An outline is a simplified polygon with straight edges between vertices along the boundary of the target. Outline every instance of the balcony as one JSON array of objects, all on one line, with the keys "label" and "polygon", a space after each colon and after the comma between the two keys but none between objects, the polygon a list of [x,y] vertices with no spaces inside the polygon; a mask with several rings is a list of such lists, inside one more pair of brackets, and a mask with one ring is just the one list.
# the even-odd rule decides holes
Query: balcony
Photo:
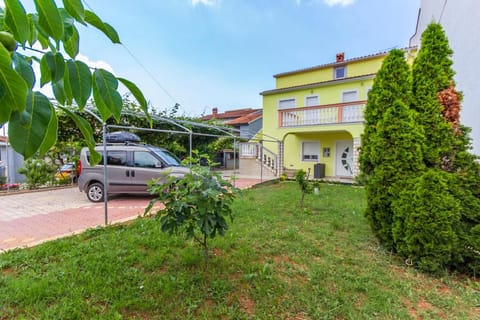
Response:
[{"label": "balcony", "polygon": [[336,124],[353,123],[360,123],[364,121],[363,114],[366,105],[366,101],[356,101],[344,103],[334,104],[316,106],[299,108],[295,108],[278,110],[279,127],[288,127],[311,126]]}]

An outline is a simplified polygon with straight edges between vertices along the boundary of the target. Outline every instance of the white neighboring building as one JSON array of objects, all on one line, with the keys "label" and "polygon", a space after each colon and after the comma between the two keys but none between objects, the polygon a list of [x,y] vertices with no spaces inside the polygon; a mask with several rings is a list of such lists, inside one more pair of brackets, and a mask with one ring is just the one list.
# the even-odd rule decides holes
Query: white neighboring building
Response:
[{"label": "white neighboring building", "polygon": [[25,179],[25,177],[16,171],[23,165],[23,158],[21,155],[14,151],[12,147],[8,144],[6,136],[2,136],[0,131],[0,176],[7,176],[7,169],[8,171],[8,182],[13,183],[23,182]]},{"label": "white neighboring building", "polygon": [[472,139],[473,153],[480,156],[480,90],[479,86],[480,68],[480,0],[421,0],[417,24],[416,32],[410,40],[410,46],[420,45],[421,35],[430,22],[438,22],[443,26],[449,41],[450,46],[454,52],[453,57],[453,68],[456,72],[455,78],[457,90],[463,92],[464,98],[462,105],[461,118],[461,123],[473,129],[470,136]]}]

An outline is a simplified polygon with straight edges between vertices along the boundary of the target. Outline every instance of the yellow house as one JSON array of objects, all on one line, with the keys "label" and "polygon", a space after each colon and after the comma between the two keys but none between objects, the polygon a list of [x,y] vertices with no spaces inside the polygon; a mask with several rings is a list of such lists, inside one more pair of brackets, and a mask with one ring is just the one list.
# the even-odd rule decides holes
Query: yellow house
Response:
[{"label": "yellow house", "polygon": [[[366,104],[368,93],[372,86],[375,76],[388,52],[384,52],[351,59],[344,59],[344,53],[337,54],[335,62],[304,69],[281,73],[274,76],[276,82],[275,89],[260,92],[263,97],[263,134],[267,137],[262,144],[271,154],[275,154],[276,171],[279,175],[286,170],[311,170],[310,178],[319,177],[342,179],[350,179],[359,174],[358,155],[364,124],[363,114]],[[416,48],[405,48],[406,59],[412,62]],[[269,162],[274,159],[262,159]]]}]

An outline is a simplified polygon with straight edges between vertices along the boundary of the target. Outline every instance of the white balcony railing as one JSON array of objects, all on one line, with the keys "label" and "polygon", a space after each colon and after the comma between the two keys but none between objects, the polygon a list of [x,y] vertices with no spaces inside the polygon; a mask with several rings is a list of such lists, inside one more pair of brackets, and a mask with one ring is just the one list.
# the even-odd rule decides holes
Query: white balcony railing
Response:
[{"label": "white balcony railing", "polygon": [[313,126],[320,125],[335,124],[348,123],[363,122],[364,120],[363,114],[365,109],[366,101],[356,101],[352,102],[309,107],[299,108],[295,108],[278,110],[279,120],[279,127]]}]

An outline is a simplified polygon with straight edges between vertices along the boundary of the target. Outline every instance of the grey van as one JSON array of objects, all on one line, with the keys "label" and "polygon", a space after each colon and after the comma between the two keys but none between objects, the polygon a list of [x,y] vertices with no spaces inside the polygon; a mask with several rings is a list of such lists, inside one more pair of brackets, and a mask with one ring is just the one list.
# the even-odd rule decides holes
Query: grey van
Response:
[{"label": "grey van", "polygon": [[[121,193],[136,194],[148,194],[147,186],[147,182],[152,179],[162,178],[164,181],[169,176],[182,177],[190,170],[186,167],[182,166],[180,161],[176,156],[166,149],[149,145],[130,143],[125,143],[121,144],[107,144],[107,180],[108,186],[107,190],[108,194],[117,194]],[[102,160],[99,164],[94,166],[90,165],[90,156],[88,148],[83,148],[80,155],[80,159],[78,183],[79,190],[86,193],[88,199],[93,202],[103,202],[105,193],[103,155],[103,146],[98,146],[94,149],[102,155]]]}]

